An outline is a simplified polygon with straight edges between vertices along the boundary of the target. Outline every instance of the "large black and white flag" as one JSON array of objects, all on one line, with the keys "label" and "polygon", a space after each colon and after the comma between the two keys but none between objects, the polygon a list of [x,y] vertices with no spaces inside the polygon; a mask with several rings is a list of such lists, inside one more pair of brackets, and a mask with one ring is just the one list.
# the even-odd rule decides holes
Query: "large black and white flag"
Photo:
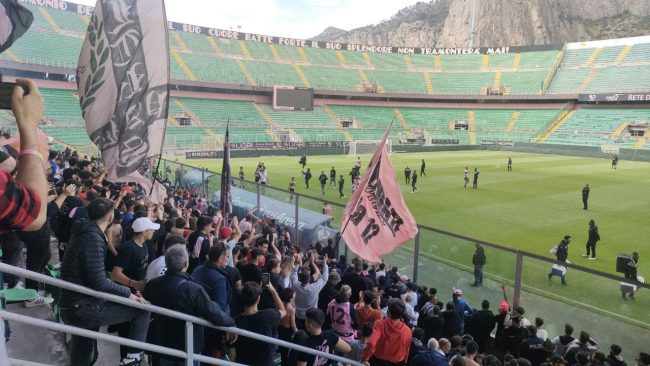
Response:
[{"label": "large black and white flag", "polygon": [[[148,158],[160,154],[162,148],[168,112],[169,84],[169,56],[167,44],[167,22],[163,0],[99,0],[94,9],[78,62],[77,75],[80,102],[87,132],[91,140],[99,147],[107,172],[107,180],[115,182],[138,182],[149,192],[152,182],[144,172]],[[157,200],[159,194],[164,194],[164,188],[157,182],[152,199]]]},{"label": "large black and white flag", "polygon": [[17,3],[17,0],[0,0],[0,53],[8,48],[20,37],[25,33],[32,24],[33,20],[33,14],[23,6]]}]

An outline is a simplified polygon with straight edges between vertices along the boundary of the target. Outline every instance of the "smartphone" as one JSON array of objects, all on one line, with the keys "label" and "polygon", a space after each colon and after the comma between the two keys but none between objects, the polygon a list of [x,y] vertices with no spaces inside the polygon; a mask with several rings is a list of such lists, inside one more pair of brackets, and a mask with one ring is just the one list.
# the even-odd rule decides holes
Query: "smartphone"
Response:
[{"label": "smartphone", "polygon": [[26,86],[20,84],[7,82],[0,82],[0,109],[5,110],[11,110],[11,99],[13,92],[15,86],[22,86],[25,95],[28,94],[28,90]]},{"label": "smartphone", "polygon": [[269,284],[270,282],[270,273],[263,273],[262,276],[262,285],[265,286]]}]

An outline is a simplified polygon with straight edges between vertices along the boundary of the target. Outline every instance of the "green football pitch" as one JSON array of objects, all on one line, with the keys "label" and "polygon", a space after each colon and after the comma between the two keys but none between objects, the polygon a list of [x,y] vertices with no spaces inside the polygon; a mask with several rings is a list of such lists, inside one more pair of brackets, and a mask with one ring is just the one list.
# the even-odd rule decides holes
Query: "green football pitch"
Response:
[{"label": "green football pitch", "polygon": [[[569,260],[574,264],[614,274],[616,254],[639,251],[641,259],[638,273],[648,279],[650,266],[643,265],[650,254],[648,249],[650,201],[650,163],[621,161],[617,170],[612,170],[610,160],[538,154],[484,151],[448,151],[424,153],[393,153],[391,159],[407,204],[419,224],[477,239],[553,258],[549,251],[567,234],[574,236],[569,252]],[[546,277],[551,265],[525,256],[523,266],[523,289],[529,298],[521,300],[532,310],[556,321],[559,327],[566,319],[556,311],[560,300],[565,314],[574,314],[575,322],[591,327],[589,318],[577,320],[586,313],[597,312],[650,330],[650,300],[644,291],[639,293],[636,301],[624,301],[620,298],[619,283],[573,270],[567,273],[568,287],[560,286],[557,278],[550,283]],[[344,199],[339,199],[337,189],[326,189],[324,200],[345,204],[351,193],[349,172],[356,160],[342,155],[308,156],[308,165],[313,174],[310,190],[306,190],[297,157],[269,156],[255,158],[233,158],[231,164],[233,177],[237,177],[238,168],[243,165],[247,180],[253,180],[255,166],[261,161],[267,168],[270,186],[286,190],[291,176],[296,178],[298,192],[314,198],[301,197],[300,206],[319,211],[322,207],[318,176],[323,169],[328,176],[332,164],[345,178]],[[466,288],[471,280],[471,264],[472,242],[421,230],[418,283],[439,286],[445,282]],[[476,306],[483,297],[497,303],[500,297],[499,282],[513,284],[515,263],[513,254],[487,248],[488,263],[485,270],[486,277],[494,281],[482,291],[467,293]],[[595,261],[584,258],[588,221],[591,217],[597,222],[602,240],[598,245],[598,257]],[[388,263],[397,265],[408,274],[413,268],[412,241],[385,258]],[[406,166],[419,170],[422,158],[426,163],[426,177],[419,177],[417,192],[411,194],[411,188],[405,184],[403,171]],[[471,172],[469,186],[464,189],[463,174],[465,165],[472,171],[476,166],[480,173],[477,191],[471,188]],[[220,172],[221,160],[178,160],[184,163]],[[582,209],[581,189],[588,182],[591,187],[588,211]],[[606,321],[601,324],[603,329],[617,329],[612,335],[626,333],[619,323]],[[267,196],[288,201],[288,195],[268,189]],[[513,158],[513,172],[507,172],[507,158]],[[339,222],[342,209],[334,207],[335,221]],[[366,166],[371,156],[362,154],[362,167]]]},{"label": "green football pitch", "polygon": [[[621,161],[617,170],[611,169],[611,161],[601,159],[535,154],[485,151],[461,151],[459,152],[395,153],[390,156],[408,206],[419,224],[546,256],[553,256],[548,252],[566,233],[573,236],[569,258],[574,263],[610,273],[614,272],[616,254],[638,251],[642,260],[649,257],[650,219],[650,163]],[[261,160],[267,168],[270,186],[286,190],[291,177],[296,177],[297,192],[322,199],[317,177],[323,169],[328,177],[331,166],[345,177],[345,198],[339,200],[338,189],[328,187],[323,198],[330,201],[345,204],[351,195],[350,171],[356,159],[340,155],[323,156],[308,156],[307,167],[312,169],[311,190],[306,190],[297,157],[267,156],[256,158],[233,158],[231,164],[233,177],[237,177],[238,168],[243,165],[247,180],[253,180],[255,167]],[[587,236],[587,221],[592,218],[596,221],[602,240],[597,245],[598,257],[594,262],[583,258]],[[426,176],[418,178],[417,192],[411,194],[411,187],[405,184],[403,171],[407,165],[419,172],[421,159],[426,161]],[[220,172],[221,160],[179,160],[182,162]],[[582,208],[581,189],[587,182],[590,186],[589,211]],[[471,189],[473,168],[480,172],[477,190]],[[463,187],[463,172],[466,165],[470,170],[470,182],[467,188]],[[507,160],[509,156],[513,158],[513,172],[507,172]],[[650,267],[641,265],[640,274],[647,278]],[[363,170],[370,159],[370,155],[361,155]]]}]

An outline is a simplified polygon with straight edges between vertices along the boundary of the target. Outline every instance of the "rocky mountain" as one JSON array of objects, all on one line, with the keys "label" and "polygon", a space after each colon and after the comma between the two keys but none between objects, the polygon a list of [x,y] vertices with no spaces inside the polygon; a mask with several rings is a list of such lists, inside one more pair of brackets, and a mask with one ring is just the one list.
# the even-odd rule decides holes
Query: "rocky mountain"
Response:
[{"label": "rocky mountain", "polygon": [[421,2],[403,9],[386,21],[346,31],[330,27],[313,39],[368,45],[422,47],[445,47],[549,44],[637,36],[650,34],[650,1],[644,0],[432,0],[428,2]]}]

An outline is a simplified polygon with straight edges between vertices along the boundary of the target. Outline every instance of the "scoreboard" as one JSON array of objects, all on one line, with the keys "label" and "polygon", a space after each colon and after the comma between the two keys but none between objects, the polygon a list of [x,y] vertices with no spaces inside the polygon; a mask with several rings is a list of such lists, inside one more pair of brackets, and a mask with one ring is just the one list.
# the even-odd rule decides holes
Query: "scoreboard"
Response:
[{"label": "scoreboard", "polygon": [[273,108],[281,110],[313,110],[313,106],[314,92],[313,88],[298,87],[292,86],[274,86],[273,91]]}]

